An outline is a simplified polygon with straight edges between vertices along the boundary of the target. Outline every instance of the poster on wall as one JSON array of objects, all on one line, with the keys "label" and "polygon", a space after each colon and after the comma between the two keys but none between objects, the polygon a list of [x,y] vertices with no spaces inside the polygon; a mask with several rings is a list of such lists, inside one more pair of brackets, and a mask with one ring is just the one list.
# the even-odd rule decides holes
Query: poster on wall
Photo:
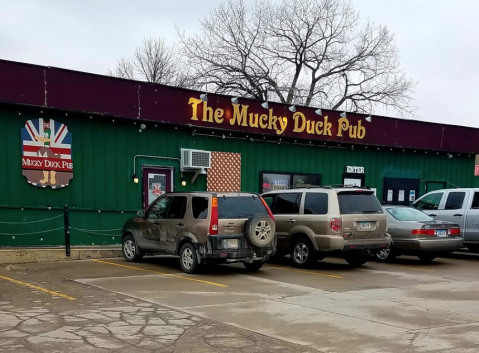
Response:
[{"label": "poster on wall", "polygon": [[405,190],[399,190],[398,197],[398,202],[404,202],[405,198]]},{"label": "poster on wall", "polygon": [[21,129],[22,149],[22,164],[23,174],[31,185],[44,188],[48,186],[54,189],[60,188],[68,186],[70,181],[73,177],[72,146],[72,137],[66,125],[56,121],[40,118],[26,121],[25,127]]},{"label": "poster on wall", "polygon": [[150,204],[158,197],[166,192],[166,188],[167,178],[166,174],[162,174],[148,173],[148,204]]},{"label": "poster on wall", "polygon": [[344,178],[344,185],[347,186],[354,186],[361,187],[361,179],[351,178]]}]

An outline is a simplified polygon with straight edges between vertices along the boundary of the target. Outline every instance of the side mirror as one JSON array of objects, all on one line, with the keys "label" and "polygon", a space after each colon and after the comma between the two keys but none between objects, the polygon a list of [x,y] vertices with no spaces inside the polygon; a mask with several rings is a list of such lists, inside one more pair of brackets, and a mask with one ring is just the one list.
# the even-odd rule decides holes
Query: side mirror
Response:
[{"label": "side mirror", "polygon": [[144,210],[140,210],[137,212],[137,216],[141,218],[144,218],[145,217],[145,213]]}]

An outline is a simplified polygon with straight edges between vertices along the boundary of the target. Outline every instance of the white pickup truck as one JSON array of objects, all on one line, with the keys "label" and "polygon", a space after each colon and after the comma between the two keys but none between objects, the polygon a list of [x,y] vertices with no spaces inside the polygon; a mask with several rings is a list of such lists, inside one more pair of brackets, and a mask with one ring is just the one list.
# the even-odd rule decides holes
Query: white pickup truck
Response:
[{"label": "white pickup truck", "polygon": [[479,188],[459,188],[457,189],[446,189],[433,191],[426,194],[414,202],[412,206],[421,210],[437,220],[447,221],[459,224],[464,238],[464,244],[470,251],[479,251]]}]

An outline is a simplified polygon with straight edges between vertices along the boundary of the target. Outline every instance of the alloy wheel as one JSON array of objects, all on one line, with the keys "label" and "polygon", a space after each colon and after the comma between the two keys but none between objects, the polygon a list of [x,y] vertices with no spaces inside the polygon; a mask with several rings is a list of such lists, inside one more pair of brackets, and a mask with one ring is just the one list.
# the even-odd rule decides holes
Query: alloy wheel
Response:
[{"label": "alloy wheel", "polygon": [[134,257],[136,252],[136,248],[135,243],[131,240],[127,240],[124,245],[124,250],[126,257],[130,258],[130,259]]},{"label": "alloy wheel", "polygon": [[192,266],[194,261],[193,258],[193,254],[191,250],[192,249],[187,248],[183,251],[181,260],[185,269],[190,269]]},{"label": "alloy wheel", "polygon": [[298,243],[294,248],[293,253],[294,261],[299,264],[303,264],[306,263],[309,257],[309,250],[307,245],[303,243]]},{"label": "alloy wheel", "polygon": [[381,249],[376,252],[376,257],[381,260],[387,260],[390,255],[390,249]]},{"label": "alloy wheel", "polygon": [[255,236],[263,242],[269,239],[271,235],[271,227],[269,223],[263,220],[258,223],[255,228]]}]

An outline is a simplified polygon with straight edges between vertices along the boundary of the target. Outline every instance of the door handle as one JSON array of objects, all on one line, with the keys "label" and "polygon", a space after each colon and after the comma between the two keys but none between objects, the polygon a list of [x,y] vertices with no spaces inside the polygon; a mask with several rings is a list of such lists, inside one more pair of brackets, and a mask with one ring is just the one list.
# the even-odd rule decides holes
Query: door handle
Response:
[{"label": "door handle", "polygon": [[435,214],[429,214],[429,216],[433,217],[437,217],[437,215]]},{"label": "door handle", "polygon": [[286,222],[288,223],[294,223],[297,221],[293,219],[291,219]]},{"label": "door handle", "polygon": [[178,227],[184,226],[184,224],[180,222],[180,223],[177,224]]},{"label": "door handle", "polygon": [[461,217],[464,215],[460,214],[454,214],[454,217]]}]

